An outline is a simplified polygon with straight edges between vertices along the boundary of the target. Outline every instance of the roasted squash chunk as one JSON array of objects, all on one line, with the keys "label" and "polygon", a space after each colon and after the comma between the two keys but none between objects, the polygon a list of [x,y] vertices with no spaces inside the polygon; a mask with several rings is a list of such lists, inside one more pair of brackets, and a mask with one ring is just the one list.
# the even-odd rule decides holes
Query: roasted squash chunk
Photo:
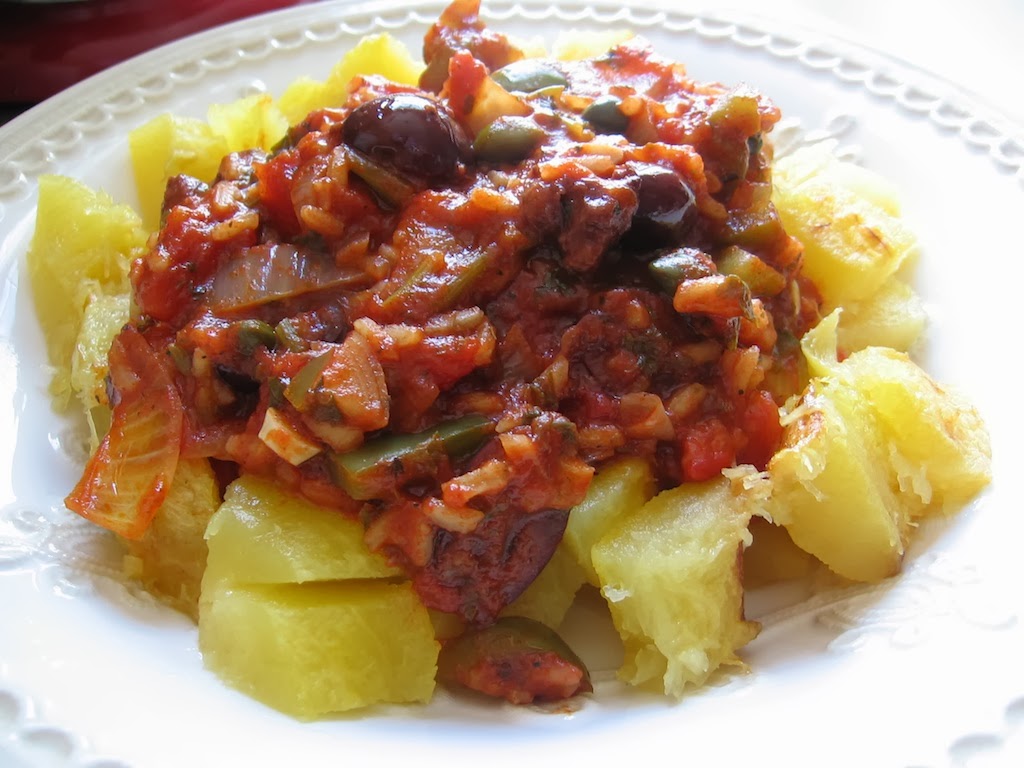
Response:
[{"label": "roasted squash chunk", "polygon": [[321,508],[280,489],[267,480],[245,476],[232,483],[206,531],[209,554],[199,613],[199,642],[207,666],[232,685],[292,716],[307,718],[388,702],[425,701],[433,691],[439,648],[429,614],[407,581],[399,583],[400,571],[365,547],[362,524],[336,511]]},{"label": "roasted squash chunk", "polygon": [[205,600],[200,619],[200,646],[206,665],[234,687],[283,712],[302,719],[384,703],[424,702],[433,694],[438,648],[429,616],[409,584],[357,580],[308,584],[254,585],[225,588]]},{"label": "roasted squash chunk", "polygon": [[747,476],[747,482],[725,478],[683,485],[659,494],[634,513],[623,517],[593,548],[593,562],[616,627],[625,645],[625,662],[618,676],[630,684],[660,687],[669,695],[680,697],[688,686],[701,686],[719,665],[742,664],[735,652],[758,634],[758,624],[744,619],[740,561],[742,547],[749,542],[748,525],[751,517],[759,508],[763,482],[758,476]]},{"label": "roasted squash chunk", "polygon": [[912,520],[928,511],[958,508],[988,484],[991,476],[989,437],[978,412],[953,393],[941,388],[904,353],[873,346],[837,361],[834,315],[805,337],[803,346],[809,369],[817,375],[788,417],[783,446],[768,466],[773,490],[769,508],[773,520],[786,526],[794,542],[846,578],[872,582],[894,574],[899,569]]}]

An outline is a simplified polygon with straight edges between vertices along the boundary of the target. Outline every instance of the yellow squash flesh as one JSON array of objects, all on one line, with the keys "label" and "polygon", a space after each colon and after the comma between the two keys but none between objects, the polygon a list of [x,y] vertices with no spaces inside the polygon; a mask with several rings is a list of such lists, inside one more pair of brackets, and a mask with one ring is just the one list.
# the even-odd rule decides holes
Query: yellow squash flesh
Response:
[{"label": "yellow squash flesh", "polygon": [[725,477],[710,482],[688,484],[660,493],[638,510],[624,517],[592,548],[593,562],[616,627],[625,645],[625,660],[618,677],[633,685],[654,685],[672,696],[681,697],[687,687],[702,685],[720,665],[740,665],[736,651],[758,635],[758,624],[745,620],[739,560],[742,546],[749,542],[748,522],[758,508],[759,490],[743,491],[734,487],[734,483]]}]

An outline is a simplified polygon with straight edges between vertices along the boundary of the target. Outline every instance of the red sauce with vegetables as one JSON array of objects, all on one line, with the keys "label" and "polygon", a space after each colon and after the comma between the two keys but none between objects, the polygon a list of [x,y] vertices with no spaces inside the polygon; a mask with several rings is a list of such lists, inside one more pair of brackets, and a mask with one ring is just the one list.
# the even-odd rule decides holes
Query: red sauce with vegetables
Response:
[{"label": "red sauce with vegetables", "polygon": [[[596,467],[618,455],[649,457],[663,486],[707,479],[740,462],[764,467],[781,438],[777,404],[797,390],[799,357],[795,341],[819,318],[816,291],[800,274],[801,247],[784,232],[770,200],[769,156],[762,139],[780,116],[770,101],[748,89],[699,83],[634,39],[591,61],[533,61],[478,21],[474,2],[456,2],[427,35],[422,89],[357,78],[346,103],[313,113],[271,154],[253,151],[226,157],[213,184],[178,177],[167,188],[163,227],[132,273],[136,309],[111,358],[115,427],[140,409],[138,386],[158,388],[149,409],[165,410],[181,431],[158,458],[165,483],[167,454],[211,457],[248,472],[269,475],[316,501],[364,520],[368,545],[405,567],[426,606],[460,615],[471,627],[484,628],[535,579],[561,538],[569,508],[581,501]],[[70,500],[83,514],[102,509],[109,494],[88,480],[124,448],[125,433],[114,428]],[[130,534],[141,532],[162,484],[149,487]],[[495,680],[493,663],[463,674]]]}]

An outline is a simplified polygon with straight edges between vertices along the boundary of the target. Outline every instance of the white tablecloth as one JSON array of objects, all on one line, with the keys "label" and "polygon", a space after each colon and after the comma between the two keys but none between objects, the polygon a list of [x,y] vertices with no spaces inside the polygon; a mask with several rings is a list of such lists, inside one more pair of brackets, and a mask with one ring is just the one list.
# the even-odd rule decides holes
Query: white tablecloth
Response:
[{"label": "white tablecloth", "polygon": [[1024,0],[885,0],[732,0],[724,3],[705,2],[704,7],[719,13],[738,12],[788,24],[795,24],[873,48],[915,65],[969,90],[1024,125]]}]

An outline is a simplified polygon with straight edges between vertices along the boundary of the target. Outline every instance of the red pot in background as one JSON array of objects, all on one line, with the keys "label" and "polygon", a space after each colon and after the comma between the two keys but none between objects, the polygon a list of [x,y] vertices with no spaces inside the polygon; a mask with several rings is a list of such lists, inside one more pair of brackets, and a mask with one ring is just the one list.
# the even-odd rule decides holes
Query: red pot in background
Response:
[{"label": "red pot in background", "polygon": [[23,0],[17,2],[0,0],[0,103],[28,105],[39,101],[97,72],[134,55],[179,38],[223,23],[282,7],[302,4],[311,0],[124,0]]}]

